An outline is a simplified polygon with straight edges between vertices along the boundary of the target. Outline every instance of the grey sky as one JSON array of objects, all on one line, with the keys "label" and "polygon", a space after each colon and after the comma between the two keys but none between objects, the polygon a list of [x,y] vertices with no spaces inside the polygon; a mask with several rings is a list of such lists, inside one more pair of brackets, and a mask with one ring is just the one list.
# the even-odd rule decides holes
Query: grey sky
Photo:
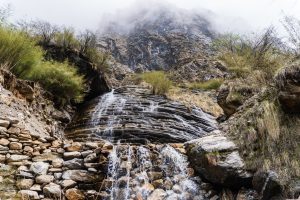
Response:
[{"label": "grey sky", "polygon": [[[218,28],[224,31],[237,31],[242,32],[251,30],[254,31],[272,25],[279,26],[279,20],[285,15],[292,15],[300,19],[300,0],[159,0],[161,1],[155,0],[159,2],[166,2],[180,8],[197,10],[198,9],[204,9],[211,10],[215,15],[214,22],[217,24]],[[0,5],[11,4],[13,11],[12,20],[21,19],[43,19],[59,25],[68,25],[76,27],[78,29],[96,29],[99,27],[99,23],[105,14],[113,14],[121,11],[128,10],[132,8],[137,9],[137,5],[147,5],[148,0],[0,0]]]}]

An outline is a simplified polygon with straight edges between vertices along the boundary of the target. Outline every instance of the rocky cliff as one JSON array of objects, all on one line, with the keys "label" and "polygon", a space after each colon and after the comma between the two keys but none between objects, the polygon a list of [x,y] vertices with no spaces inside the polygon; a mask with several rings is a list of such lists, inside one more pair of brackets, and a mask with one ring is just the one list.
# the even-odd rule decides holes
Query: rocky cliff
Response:
[{"label": "rocky cliff", "polygon": [[122,79],[127,72],[138,72],[150,70],[159,70],[172,71],[174,74],[174,79],[183,80],[203,80],[215,77],[219,77],[225,75],[219,63],[215,62],[210,56],[214,53],[211,47],[212,40],[215,34],[208,20],[202,15],[184,10],[176,9],[172,10],[166,7],[161,7],[146,10],[135,14],[124,22],[111,21],[105,29],[101,29],[99,48],[107,52],[112,55],[112,59],[114,64],[113,69],[116,73],[116,79]]}]

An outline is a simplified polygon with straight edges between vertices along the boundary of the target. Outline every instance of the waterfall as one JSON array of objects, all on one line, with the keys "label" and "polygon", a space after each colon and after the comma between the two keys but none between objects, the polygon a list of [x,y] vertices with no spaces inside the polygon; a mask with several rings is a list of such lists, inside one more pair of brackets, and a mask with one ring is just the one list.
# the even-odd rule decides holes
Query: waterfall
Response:
[{"label": "waterfall", "polygon": [[[172,114],[174,107],[179,105],[173,104],[160,105],[166,101],[159,102],[153,97],[144,101],[139,101],[139,99],[133,96],[120,94],[119,91],[113,90],[100,98],[91,116],[89,124],[94,127],[93,135],[105,140],[113,145],[108,158],[108,169],[106,181],[111,184],[101,191],[106,193],[110,200],[148,199],[157,200],[155,195],[159,192],[163,199],[170,200],[176,199],[181,200],[198,199],[202,199],[202,195],[200,186],[199,178],[195,177],[189,167],[189,163],[186,156],[182,153],[184,150],[182,144],[178,146],[170,144],[139,144],[123,143],[127,140],[121,140],[122,134],[126,134],[126,123],[132,124],[131,119],[131,115],[134,110],[140,110],[138,116],[143,123],[139,126],[151,127],[154,128],[167,125],[172,120],[176,121],[171,127],[178,126],[178,131],[180,131],[180,137],[184,137],[188,138],[190,134],[200,135],[209,124],[214,124],[213,118],[211,118],[200,110],[194,110],[191,114],[198,116],[192,120],[190,115],[185,115],[181,116],[183,107],[178,107],[179,111],[175,114]],[[163,119],[169,116],[166,120],[153,126],[153,117],[158,116]],[[203,126],[198,126],[202,119],[206,122]],[[152,117],[150,121],[144,120],[147,117]]]}]

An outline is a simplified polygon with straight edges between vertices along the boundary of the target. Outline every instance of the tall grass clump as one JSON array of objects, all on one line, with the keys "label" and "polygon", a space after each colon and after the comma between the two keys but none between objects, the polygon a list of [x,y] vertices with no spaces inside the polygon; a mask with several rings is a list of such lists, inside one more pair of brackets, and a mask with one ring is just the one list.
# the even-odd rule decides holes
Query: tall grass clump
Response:
[{"label": "tall grass clump", "polygon": [[172,85],[172,82],[163,71],[155,71],[151,72],[147,72],[140,75],[140,79],[144,81],[152,86],[152,90],[153,94],[162,95],[166,94],[168,92]]},{"label": "tall grass clump", "polygon": [[43,64],[39,66],[35,66],[31,72],[27,77],[29,79],[38,82],[47,90],[58,97],[59,103],[62,105],[66,103],[73,101],[77,103],[82,101],[84,96],[84,92],[85,86],[83,77],[78,75],[76,68],[70,65],[66,62],[63,63],[46,61],[48,62],[43,62]]},{"label": "tall grass clump", "polygon": [[261,35],[250,37],[252,38],[243,37],[239,35],[230,34],[224,35],[215,40],[214,44],[215,48],[219,51],[219,59],[224,62],[228,69],[234,76],[243,78],[247,77],[255,71],[259,71],[263,73],[265,77],[265,80],[270,80],[273,76],[277,69],[281,67],[284,63],[288,57],[283,50],[281,41],[277,37],[275,32],[273,28],[269,28],[266,32]]},{"label": "tall grass clump", "polygon": [[41,48],[36,45],[35,41],[28,37],[26,33],[10,28],[11,27],[0,26],[0,63],[5,64],[5,66],[8,66],[9,70],[19,77],[23,77],[32,70],[33,67],[41,62],[43,58],[43,52]]},{"label": "tall grass clump", "polygon": [[215,90],[219,88],[222,84],[225,81],[222,79],[210,79],[210,80],[202,82],[193,82],[189,84],[188,83],[188,87],[189,89],[193,89],[210,90]]}]

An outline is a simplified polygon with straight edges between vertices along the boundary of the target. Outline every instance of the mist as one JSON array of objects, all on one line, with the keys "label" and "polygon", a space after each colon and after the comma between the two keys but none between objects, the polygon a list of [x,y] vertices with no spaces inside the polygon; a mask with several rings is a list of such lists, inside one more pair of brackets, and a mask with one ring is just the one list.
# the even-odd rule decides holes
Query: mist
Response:
[{"label": "mist", "polygon": [[281,33],[283,30],[280,21],[286,15],[295,17],[300,19],[300,2],[296,0],[225,0],[160,0],[161,1],[153,0],[149,1],[141,0],[112,0],[108,1],[104,0],[42,0],[1,0],[0,6],[10,4],[12,9],[12,15],[10,19],[13,23],[19,20],[29,20],[42,19],[58,25],[72,26],[79,30],[89,29],[94,30],[98,30],[105,27],[109,23],[115,22],[124,27],[130,28],[130,23],[135,20],[134,17],[139,12],[145,12],[145,9],[155,10],[158,6],[163,6],[169,9],[177,9],[186,10],[191,13],[197,13],[206,17],[219,32],[232,32],[245,33],[256,32],[272,25],[276,27]]}]

